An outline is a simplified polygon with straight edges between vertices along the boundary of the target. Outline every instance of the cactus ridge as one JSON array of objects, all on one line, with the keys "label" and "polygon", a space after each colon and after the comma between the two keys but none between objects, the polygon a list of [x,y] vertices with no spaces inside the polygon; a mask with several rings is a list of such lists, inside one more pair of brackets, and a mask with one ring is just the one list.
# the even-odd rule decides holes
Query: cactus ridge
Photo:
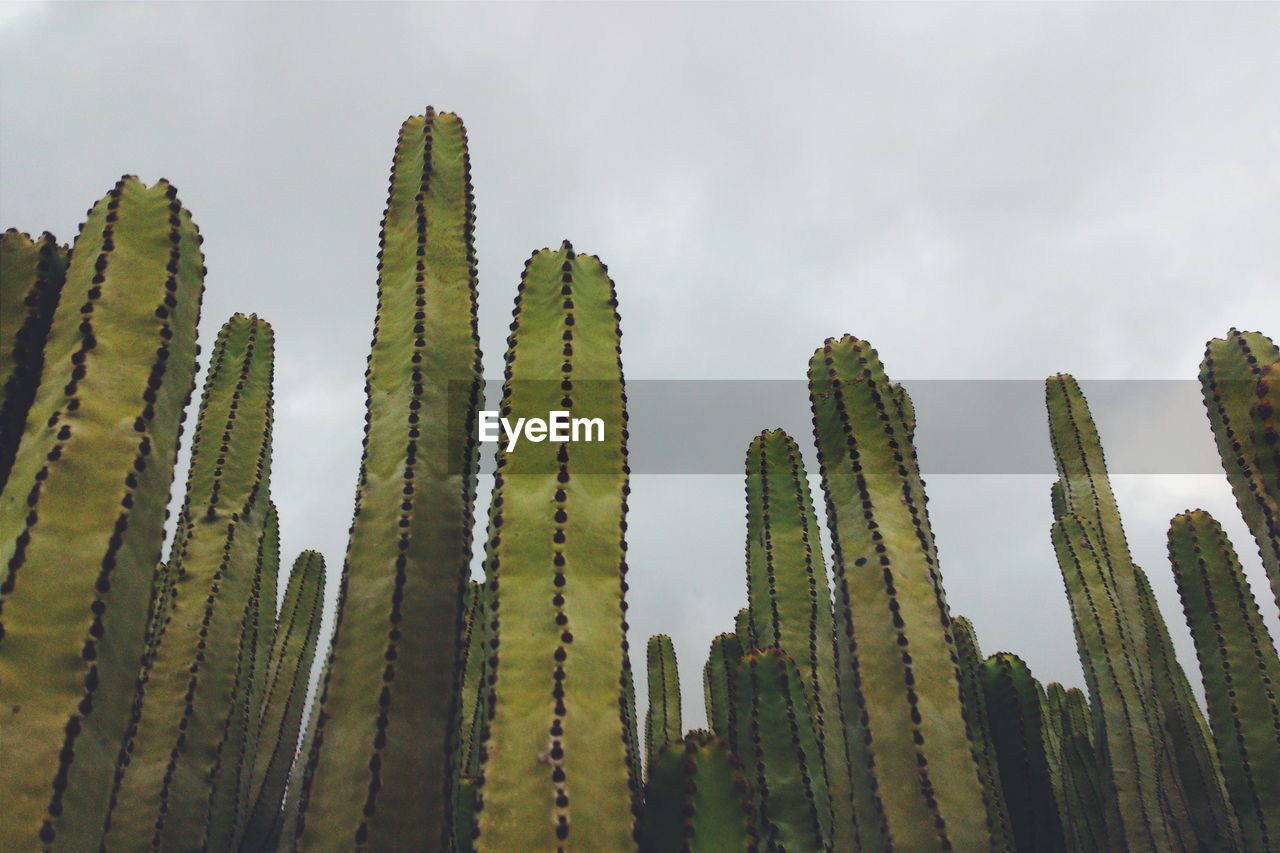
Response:
[{"label": "cactus ridge", "polygon": [[1212,515],[1197,509],[1174,517],[1169,533],[1169,554],[1184,610],[1193,638],[1206,692],[1206,702],[1226,786],[1247,850],[1271,850],[1280,831],[1280,708],[1275,687],[1280,680],[1280,661],[1230,542]]},{"label": "cactus ridge", "polygon": [[[365,384],[367,402],[364,445],[348,548],[339,587],[339,604],[310,761],[317,762],[300,797],[296,845],[306,847],[336,836],[349,838],[356,849],[381,844],[379,832],[404,843],[452,849],[455,769],[460,733],[465,591],[468,579],[476,462],[475,419],[482,390],[476,312],[473,197],[465,129],[456,115],[428,110],[402,124],[389,181],[388,202],[380,233],[377,310]],[[362,754],[344,745],[354,740],[365,743]],[[359,792],[350,783],[358,776],[366,780]],[[345,746],[324,749],[334,737]],[[401,749],[402,739],[423,745]]]}]

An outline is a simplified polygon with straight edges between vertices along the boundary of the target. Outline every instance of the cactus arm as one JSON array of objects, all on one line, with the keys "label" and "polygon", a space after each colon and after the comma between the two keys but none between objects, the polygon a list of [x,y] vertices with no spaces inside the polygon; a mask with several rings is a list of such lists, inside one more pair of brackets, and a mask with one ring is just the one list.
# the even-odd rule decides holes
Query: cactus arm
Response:
[{"label": "cactus arm", "polygon": [[735,631],[738,637],[741,649],[744,654],[755,648],[755,639],[752,632],[752,616],[749,608],[741,608],[735,616]]},{"label": "cactus arm", "polygon": [[11,229],[0,235],[0,493],[4,488],[26,425],[27,415],[41,378],[45,344],[65,278],[67,263],[67,249],[57,244],[55,238],[46,232],[36,242],[24,233]]},{"label": "cactus arm", "polygon": [[367,422],[355,509],[339,596],[340,605],[328,673],[322,691],[315,768],[298,843],[308,849],[345,839],[356,849],[397,844],[430,850],[452,845],[454,759],[457,752],[463,603],[469,572],[476,455],[475,420],[482,388],[476,322],[476,273],[473,238],[474,210],[465,130],[456,115],[428,112],[403,123],[395,155],[379,253],[378,309],[366,378]]},{"label": "cactus arm", "polygon": [[502,407],[505,417],[545,417],[553,409],[605,421],[604,441],[521,443],[510,452],[499,446],[488,560],[496,599],[497,651],[494,672],[492,717],[485,749],[476,851],[576,849],[605,852],[634,850],[632,808],[638,798],[627,741],[625,682],[626,629],[625,612],[626,416],[615,292],[604,265],[595,257],[577,255],[566,242],[559,250],[536,252],[525,268],[511,337]]},{"label": "cactus arm", "polygon": [[1230,543],[1216,521],[1205,511],[1193,511],[1174,517],[1169,534],[1169,553],[1186,618],[1192,634],[1203,679],[1210,722],[1230,800],[1238,818],[1245,851],[1273,849],[1280,838],[1280,739],[1280,707],[1274,686],[1280,682],[1280,661]]},{"label": "cactus arm", "polygon": [[1109,849],[1102,793],[1097,783],[1097,761],[1090,734],[1091,726],[1088,709],[1082,693],[1076,687],[1068,691],[1060,684],[1052,683],[1045,686],[1045,700],[1042,706],[1046,753],[1064,833],[1065,848],[1072,853],[1088,853]]},{"label": "cactus arm", "polygon": [[[861,719],[863,745],[871,761],[861,760],[880,783],[876,792],[882,808],[881,841],[870,840],[864,826],[875,827],[873,815],[856,815],[863,844],[874,850],[888,844],[914,850],[940,850],[955,846],[977,849],[992,846],[988,812],[972,746],[965,725],[949,618],[924,509],[924,495],[905,424],[876,354],[867,343],[848,337],[827,342],[810,363],[810,391],[837,571],[837,611],[846,639],[841,649],[842,687],[848,674],[855,696],[845,706],[846,721]],[[861,742],[852,730],[847,737],[852,749]]]},{"label": "cactus arm", "polygon": [[159,553],[182,411],[192,390],[203,267],[198,234],[172,188],[163,181],[150,188],[128,176],[88,213],[46,345],[44,371],[0,506],[0,693],[5,711],[0,734],[0,788],[6,792],[6,819],[0,823],[0,849],[29,850],[56,844],[82,849],[92,845],[107,810],[111,773],[131,709],[135,677],[143,652],[150,584]]},{"label": "cactus arm", "polygon": [[656,758],[646,796],[647,808],[640,828],[640,853],[670,853],[677,850],[689,853],[729,853],[756,849],[754,841],[755,828],[750,819],[750,789],[742,767],[725,742],[700,731],[693,731],[682,740],[664,746]]},{"label": "cactus arm", "polygon": [[965,718],[978,762],[979,771],[992,818],[992,833],[995,839],[995,849],[1014,851],[1008,811],[1005,801],[986,703],[986,695],[982,680],[983,660],[972,623],[967,618],[956,616],[952,620],[953,632],[961,677],[961,692],[965,708]]},{"label": "cactus arm", "polygon": [[1199,373],[1204,401],[1220,456],[1237,503],[1255,539],[1278,607],[1280,602],[1280,445],[1277,439],[1277,411],[1280,407],[1280,350],[1267,336],[1232,329],[1224,339],[1215,338],[1208,342]]},{"label": "cactus arm", "polygon": [[735,744],[738,706],[736,695],[736,668],[743,654],[737,633],[724,633],[713,638],[705,671],[705,685],[708,698],[707,717],[715,735],[729,743],[732,750],[737,751]]},{"label": "cactus arm", "polygon": [[307,690],[319,633],[324,587],[324,559],[317,551],[303,551],[295,561],[288,579],[285,596],[274,637],[270,668],[267,675],[262,706],[261,735],[256,743],[260,758],[255,765],[259,777],[255,781],[241,849],[245,853],[271,850],[271,839],[279,836],[282,822],[289,816],[282,811],[285,788],[294,760]]},{"label": "cactus arm", "polygon": [[1052,852],[1065,850],[1062,829],[1046,754],[1041,713],[1041,689],[1022,660],[1013,654],[1000,653],[985,659],[980,672],[996,755],[1016,849]]},{"label": "cactus arm", "polygon": [[649,703],[646,719],[646,766],[651,767],[660,749],[667,744],[679,741],[683,735],[679,678],[674,647],[668,635],[655,635],[649,639],[647,646],[648,691]]}]

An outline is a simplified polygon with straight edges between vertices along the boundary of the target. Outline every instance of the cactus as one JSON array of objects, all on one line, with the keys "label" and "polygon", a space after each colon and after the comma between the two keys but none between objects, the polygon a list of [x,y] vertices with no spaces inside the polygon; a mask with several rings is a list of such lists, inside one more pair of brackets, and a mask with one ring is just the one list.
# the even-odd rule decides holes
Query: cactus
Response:
[{"label": "cactus", "polygon": [[1225,339],[1215,338],[1208,342],[1200,370],[1200,378],[1205,404],[1221,458],[1238,505],[1256,541],[1278,607],[1280,603],[1280,444],[1277,411],[1280,407],[1280,349],[1264,335],[1231,329]]},{"label": "cactus", "polygon": [[558,251],[537,251],[526,265],[519,292],[508,353],[501,415],[511,418],[568,410],[574,417],[601,418],[606,426],[603,442],[523,442],[509,452],[500,445],[487,552],[496,628],[491,717],[485,747],[476,851],[578,849],[608,853],[635,849],[632,811],[639,797],[629,733],[626,688],[625,555],[626,497],[629,492],[626,447],[626,398],[622,379],[616,294],[604,264],[594,257],[576,254],[566,241]]},{"label": "cactus", "polygon": [[150,583],[159,555],[183,409],[193,389],[195,341],[204,272],[197,231],[167,181],[149,188],[127,176],[86,216],[44,351],[44,370],[0,506],[0,608],[0,698],[5,709],[0,740],[0,787],[5,791],[6,813],[0,829],[0,849],[26,850],[57,845],[80,850],[99,831],[108,803],[110,776],[128,720],[135,677],[143,652]]},{"label": "cactus", "polygon": [[756,648],[755,638],[752,631],[752,616],[749,608],[741,608],[735,616],[735,631],[744,654]]},{"label": "cactus", "polygon": [[1077,688],[1065,689],[1061,684],[1052,683],[1045,686],[1045,698],[1042,707],[1042,725],[1046,755],[1058,810],[1061,817],[1066,849],[1071,853],[1093,853],[1111,848],[1108,838],[1103,793],[1098,782],[1098,761],[1093,744],[1090,712],[1083,693]]},{"label": "cactus", "polygon": [[1032,850],[1047,853],[1064,850],[1063,832],[1051,781],[1042,733],[1041,688],[1019,656],[1008,653],[999,653],[984,660],[980,674],[1000,776],[1016,850]]},{"label": "cactus", "polygon": [[852,848],[856,843],[852,815],[852,789],[837,686],[831,598],[806,471],[795,441],[782,430],[765,430],[751,442],[747,452],[746,467],[747,538],[746,557],[752,634],[760,646],[775,646],[787,652],[798,665],[819,747],[819,756],[831,796],[830,808],[834,816],[832,844],[838,849]]},{"label": "cactus", "polygon": [[649,638],[647,647],[648,697],[649,703],[645,723],[646,768],[652,767],[658,752],[663,746],[680,740],[683,734],[679,677],[674,647],[668,635],[656,635]]},{"label": "cactus", "polygon": [[113,788],[113,806],[103,832],[109,847],[196,849],[206,840],[232,844],[236,821],[240,820],[241,768],[249,736],[261,585],[260,548],[267,514],[272,414],[273,335],[269,325],[255,316],[235,315],[222,327],[213,351],[196,428],[182,518],[169,563],[169,602],[161,631],[153,640],[149,663],[135,686],[135,713],[124,750],[128,757]]},{"label": "cactus", "polygon": [[274,637],[264,684],[261,720],[261,736],[256,740],[259,759],[255,764],[250,797],[251,812],[248,816],[241,851],[272,851],[287,816],[281,810],[285,787],[292,767],[319,631],[324,590],[324,559],[316,551],[303,551],[294,562]]},{"label": "cactus", "polygon": [[751,775],[760,835],[769,850],[808,851],[831,850],[831,810],[819,745],[806,699],[803,676],[791,657],[775,646],[743,655],[737,669],[737,695],[748,698],[738,716],[737,753]]},{"label": "cactus", "polygon": [[298,826],[303,822],[301,815],[305,812],[303,801],[310,786],[310,777],[307,770],[314,770],[314,762],[310,758],[314,752],[314,743],[320,709],[318,702],[313,701],[307,714],[307,720],[290,769],[281,812],[281,818],[277,823],[278,832],[276,836],[268,839],[265,846],[267,850],[287,851],[295,849]]},{"label": "cactus", "polygon": [[713,737],[704,731],[695,730],[682,739],[663,746],[650,769],[646,797],[647,804],[640,830],[639,848],[642,853],[727,853],[756,850],[755,827],[751,820],[750,787],[740,763],[724,741]]},{"label": "cactus", "polygon": [[[467,618],[463,644],[466,652],[460,714],[461,728],[456,771],[460,779],[473,777],[478,773],[480,748],[486,719],[484,712],[487,706],[488,657],[490,635],[487,629],[488,613],[486,584],[474,580],[469,583],[466,600]],[[461,824],[456,828],[465,836],[470,836],[470,823],[463,832]]]},{"label": "cactus", "polygon": [[1013,841],[1008,812],[1001,783],[998,763],[987,711],[986,694],[982,681],[983,659],[973,626],[968,618],[957,616],[952,619],[953,634],[961,679],[961,693],[965,709],[965,718],[970,739],[974,745],[979,772],[992,821],[991,829],[995,848],[1001,850],[1014,850]]},{"label": "cactus", "polygon": [[1246,851],[1274,850],[1280,841],[1280,706],[1275,689],[1280,682],[1280,659],[1262,620],[1231,543],[1211,515],[1198,509],[1174,517],[1169,534],[1169,553],[1184,612],[1193,637],[1204,684],[1210,722],[1227,789],[1237,817]]},{"label": "cactus", "polygon": [[973,745],[967,734],[950,623],[925,507],[925,499],[901,397],[888,382],[875,351],[865,342],[849,337],[828,340],[814,355],[809,368],[810,393],[835,563],[841,688],[855,795],[855,820],[862,850],[905,849],[916,851],[990,848],[994,842]]},{"label": "cactus", "polygon": [[474,209],[465,131],[457,116],[428,111],[403,123],[392,168],[389,198],[380,234],[378,308],[366,380],[366,428],[353,523],[341,578],[336,623],[315,741],[317,757],[297,843],[305,849],[344,842],[358,849],[391,845],[445,850],[453,844],[454,764],[459,736],[463,604],[469,572],[477,452],[475,420],[482,388],[476,321],[476,271],[473,240]]},{"label": "cactus", "polygon": [[26,425],[27,415],[40,381],[44,357],[44,349],[65,277],[68,258],[66,247],[58,245],[54,237],[46,232],[35,242],[26,234],[11,229],[0,235],[0,493],[4,488]]},{"label": "cactus", "polygon": [[741,704],[736,695],[736,668],[743,654],[737,633],[724,633],[713,638],[708,660],[704,667],[704,689],[706,697],[706,716],[715,736],[726,741],[736,753],[737,716]]}]

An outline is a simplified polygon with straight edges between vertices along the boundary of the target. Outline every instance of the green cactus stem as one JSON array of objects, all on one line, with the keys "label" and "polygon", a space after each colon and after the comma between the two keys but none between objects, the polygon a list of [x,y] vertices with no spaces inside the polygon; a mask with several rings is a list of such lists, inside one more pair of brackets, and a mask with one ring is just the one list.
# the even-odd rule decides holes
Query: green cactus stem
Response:
[{"label": "green cactus stem", "polygon": [[0,504],[0,708],[0,787],[5,793],[5,818],[0,823],[0,850],[94,849],[108,807],[111,778],[133,701],[136,675],[144,653],[149,590],[163,540],[163,525],[183,412],[193,389],[198,321],[204,270],[197,231],[167,181],[148,187],[128,176],[87,213],[44,351],[44,371],[28,416],[28,426]]},{"label": "green cactus stem", "polygon": [[975,850],[993,847],[989,811],[964,716],[950,622],[925,507],[925,496],[900,398],[887,380],[875,351],[866,343],[848,336],[827,341],[810,362],[809,384],[835,563],[837,631],[841,669],[840,680],[855,795],[855,817],[862,849]]},{"label": "green cactus stem", "polygon": [[261,734],[257,740],[258,756],[251,792],[251,807],[241,847],[244,853],[273,850],[273,841],[279,837],[282,822],[288,817],[282,810],[285,787],[292,767],[319,633],[324,590],[324,559],[317,551],[303,551],[295,561],[289,577],[282,609],[278,618],[263,691]]},{"label": "green cactus stem", "polygon": [[961,693],[965,708],[965,719],[978,763],[979,771],[992,820],[992,833],[995,839],[995,848],[1001,850],[1013,850],[1013,838],[999,772],[999,767],[991,732],[983,683],[983,659],[972,623],[965,617],[955,616],[951,622],[961,678]]},{"label": "green cactus stem", "polygon": [[415,849],[447,849],[453,844],[454,780],[459,728],[464,600],[469,575],[477,448],[476,414],[483,386],[476,323],[476,263],[473,238],[474,208],[465,130],[458,116],[430,110],[403,123],[395,153],[379,251],[378,308],[366,379],[366,430],[353,521],[341,578],[335,631],[315,742],[317,758],[297,843],[304,850],[339,844],[355,849],[383,849],[392,844]]},{"label": "green cactus stem", "polygon": [[1246,851],[1270,851],[1280,844],[1280,708],[1275,687],[1280,683],[1280,661],[1230,542],[1216,521],[1206,511],[1194,510],[1174,517],[1169,534],[1169,554],[1186,618],[1192,634],[1204,684],[1210,724],[1228,793],[1237,816]]},{"label": "green cactus stem", "polygon": [[46,232],[34,241],[27,234],[11,229],[0,235],[0,493],[4,488],[26,425],[28,411],[35,396],[43,367],[45,345],[66,274],[68,249]]},{"label": "green cactus stem", "polygon": [[1241,332],[1232,328],[1224,339],[1215,338],[1208,342],[1200,370],[1200,378],[1205,404],[1221,458],[1238,505],[1256,541],[1278,607],[1280,602],[1280,413],[1280,350],[1271,339],[1257,332]]},{"label": "green cactus stem", "polygon": [[760,835],[768,850],[831,851],[831,811],[819,746],[806,699],[803,676],[791,657],[781,650],[773,647],[745,654],[737,667],[737,695],[749,698],[738,717],[738,754],[751,775]]},{"label": "green cactus stem", "polygon": [[741,608],[735,616],[735,628],[742,651],[746,653],[756,648],[752,625],[752,616],[749,608]]},{"label": "green cactus stem", "polygon": [[649,638],[647,645],[648,707],[645,724],[646,767],[652,767],[658,752],[664,745],[681,740],[683,733],[679,676],[673,643],[668,635],[656,635]]},{"label": "green cactus stem", "polygon": [[241,774],[249,737],[261,586],[261,546],[268,505],[272,412],[273,332],[265,320],[237,314],[222,327],[214,346],[196,428],[183,511],[169,566],[170,598],[161,633],[153,640],[149,663],[135,685],[135,712],[124,750],[128,757],[112,791],[113,806],[103,830],[107,847],[127,849],[198,849],[206,839],[232,844],[242,796]]},{"label": "green cactus stem", "polygon": [[856,846],[852,812],[852,787],[837,688],[831,596],[807,477],[798,445],[781,429],[764,431],[751,442],[746,457],[747,546],[746,557],[752,633],[759,645],[780,647],[794,659],[800,669],[830,793],[834,821],[832,842],[838,850]]},{"label": "green cactus stem", "polygon": [[1093,853],[1111,848],[1107,835],[1103,793],[1099,786],[1097,757],[1093,747],[1091,716],[1083,693],[1077,688],[1065,689],[1059,682],[1046,685],[1041,717],[1047,764],[1063,829],[1065,848],[1070,853]]},{"label": "green cactus stem", "polygon": [[650,769],[650,779],[646,789],[646,808],[640,830],[639,850],[643,853],[726,853],[756,850],[755,827],[751,819],[750,785],[745,770],[724,741],[696,729],[680,740],[663,746]]},{"label": "green cactus stem", "polygon": [[1031,850],[1052,853],[1064,850],[1063,832],[1051,781],[1042,732],[1041,703],[1041,688],[1019,656],[1008,653],[999,653],[985,659],[980,673],[1000,775],[1016,850]]},{"label": "green cactus stem", "polygon": [[743,654],[737,633],[725,633],[716,636],[712,641],[708,660],[704,666],[704,690],[706,698],[706,714],[714,735],[729,743],[730,747],[735,750],[737,715],[742,704],[736,696],[736,669]]},{"label": "green cactus stem", "polygon": [[595,257],[576,254],[566,241],[558,251],[543,250],[530,257],[521,282],[508,349],[502,417],[546,417],[549,411],[570,411],[573,417],[600,418],[605,425],[603,442],[523,441],[510,451],[499,445],[487,554],[495,628],[490,721],[483,760],[476,851],[634,851],[633,808],[640,799],[629,732],[626,668],[626,499],[628,487],[626,400],[620,364],[620,334],[615,290],[604,265]]}]

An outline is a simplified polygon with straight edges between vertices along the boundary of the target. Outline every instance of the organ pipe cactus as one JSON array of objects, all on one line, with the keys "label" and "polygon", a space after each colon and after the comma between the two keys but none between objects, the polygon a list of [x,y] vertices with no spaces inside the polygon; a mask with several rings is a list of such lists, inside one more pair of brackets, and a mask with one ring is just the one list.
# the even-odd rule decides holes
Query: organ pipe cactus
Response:
[{"label": "organ pipe cactus", "polygon": [[682,739],[663,746],[649,771],[644,818],[640,829],[639,850],[643,853],[728,853],[756,850],[756,830],[751,818],[750,787],[744,768],[725,743],[703,731],[693,731]]},{"label": "organ pipe cactus", "polygon": [[0,850],[95,849],[107,808],[120,742],[128,724],[137,673],[144,650],[150,584],[159,558],[182,411],[193,390],[195,343],[204,272],[199,235],[171,185],[161,180],[150,188],[128,176],[87,213],[45,347],[43,376],[29,411],[28,425],[0,504],[0,705],[0,787],[5,793],[5,818],[0,823]]},{"label": "organ pipe cactus", "polygon": [[1280,682],[1280,661],[1229,540],[1211,515],[1198,509],[1174,517],[1169,534],[1169,552],[1186,619],[1191,631],[1204,683],[1207,708],[1228,793],[1237,816],[1246,851],[1274,850],[1280,841],[1280,708],[1275,688]]},{"label": "organ pipe cactus", "polygon": [[992,848],[989,812],[962,707],[950,622],[925,507],[925,496],[900,399],[888,381],[875,351],[865,342],[848,336],[827,341],[810,362],[809,385],[835,564],[837,630],[842,671],[840,681],[854,783],[856,827],[861,850],[909,849],[915,851]]},{"label": "organ pipe cactus", "polygon": [[980,675],[1001,782],[1008,811],[1015,850],[1064,851],[1063,832],[1051,781],[1042,732],[1041,689],[1023,660],[1011,653],[999,653],[986,659],[981,668]]},{"label": "organ pipe cactus", "polygon": [[748,769],[754,790],[760,835],[769,850],[814,851],[831,850],[831,810],[816,732],[808,709],[803,678],[794,661],[784,651],[773,647],[744,654],[737,668],[737,695],[748,698],[738,716],[738,755]]},{"label": "organ pipe cactus", "polygon": [[314,767],[298,840],[304,850],[340,843],[359,849],[398,846],[444,850],[453,844],[454,764],[459,736],[463,603],[469,572],[477,452],[475,423],[482,386],[476,322],[476,264],[473,235],[474,208],[465,130],[458,116],[429,110],[404,122],[395,152],[379,253],[378,306],[366,378],[367,411],[364,447],[327,675],[321,693]]},{"label": "organ pipe cactus", "polygon": [[974,746],[980,776],[989,807],[995,848],[1002,850],[1014,850],[1013,842],[991,729],[983,683],[983,659],[972,623],[967,618],[958,616],[951,621],[961,681],[961,690],[969,736]]},{"label": "organ pipe cactus", "polygon": [[1104,807],[1104,794],[1098,784],[1098,761],[1093,747],[1091,717],[1085,695],[1077,688],[1065,689],[1060,683],[1046,685],[1041,717],[1046,756],[1055,798],[1062,823],[1065,847],[1071,853],[1091,853],[1109,848]]},{"label": "organ pipe cactus", "polygon": [[285,788],[294,758],[319,632],[324,591],[324,559],[317,551],[303,551],[295,561],[289,577],[282,609],[274,633],[274,641],[265,675],[261,719],[261,734],[257,739],[258,760],[255,765],[250,798],[251,807],[241,848],[246,853],[273,850],[288,815],[281,810]]},{"label": "organ pipe cactus", "polygon": [[46,232],[33,241],[29,235],[11,229],[0,235],[0,493],[4,488],[26,424],[28,410],[35,397],[43,366],[44,348],[65,277],[68,249]]},{"label": "organ pipe cactus", "polygon": [[574,417],[601,418],[605,426],[603,442],[526,441],[509,450],[499,445],[487,554],[496,633],[490,721],[485,746],[476,851],[572,849],[608,853],[635,849],[632,808],[640,798],[632,772],[634,743],[629,742],[626,684],[625,559],[626,498],[629,491],[626,446],[626,400],[622,378],[616,294],[605,266],[594,256],[578,255],[566,241],[559,250],[537,251],[527,263],[517,299],[501,409],[503,417],[545,417],[549,411],[570,411]]},{"label": "organ pipe cactus", "polygon": [[270,325],[254,316],[235,315],[222,327],[214,347],[197,422],[185,501],[169,567],[169,604],[146,669],[134,687],[138,698],[124,749],[126,756],[112,792],[114,804],[104,830],[105,845],[125,849],[197,849],[205,843],[232,844],[241,813],[241,770],[249,742],[249,718],[257,719],[252,700],[261,594],[261,544],[268,510],[268,475],[271,455],[273,335]]},{"label": "organ pipe cactus", "polygon": [[850,849],[856,844],[852,819],[852,790],[836,683],[835,653],[830,593],[808,481],[800,451],[793,439],[782,430],[765,430],[751,442],[746,455],[747,544],[746,559],[752,633],[758,645],[778,647],[787,652],[798,666],[819,746],[819,755],[830,791],[834,819],[832,840],[837,849]]},{"label": "organ pipe cactus", "polygon": [[1239,507],[1257,543],[1277,606],[1280,602],[1280,422],[1280,349],[1265,335],[1231,329],[1225,338],[1209,340],[1199,371],[1205,404],[1219,453]]},{"label": "organ pipe cactus", "polygon": [[713,638],[708,660],[704,667],[704,690],[706,698],[706,716],[715,736],[725,740],[736,751],[737,712],[741,704],[736,695],[736,669],[743,653],[737,633],[724,633]]},{"label": "organ pipe cactus", "polygon": [[683,735],[679,676],[674,648],[670,637],[666,635],[651,636],[647,645],[648,705],[645,729],[646,767],[651,767],[659,751],[663,746],[680,740]]},{"label": "organ pipe cactus", "polygon": [[751,613],[749,608],[741,608],[735,616],[735,631],[738,637],[741,648],[744,653],[748,652],[756,648],[755,638],[753,634]]}]

